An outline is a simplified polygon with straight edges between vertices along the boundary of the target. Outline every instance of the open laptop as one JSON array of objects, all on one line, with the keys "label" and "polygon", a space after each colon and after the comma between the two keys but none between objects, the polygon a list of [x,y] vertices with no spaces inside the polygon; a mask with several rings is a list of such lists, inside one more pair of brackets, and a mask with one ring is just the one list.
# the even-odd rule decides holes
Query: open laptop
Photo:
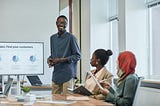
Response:
[{"label": "open laptop", "polygon": [[27,76],[27,77],[30,82],[32,86],[42,86],[42,83],[40,79],[37,75],[33,76]]},{"label": "open laptop", "polygon": [[1,92],[0,97],[7,97],[9,93],[11,87],[13,83],[13,78],[8,78],[8,81],[4,88],[4,92]]},{"label": "open laptop", "polygon": [[73,90],[73,93],[75,93],[87,96],[89,96],[93,94],[83,86],[79,86],[79,87]]}]

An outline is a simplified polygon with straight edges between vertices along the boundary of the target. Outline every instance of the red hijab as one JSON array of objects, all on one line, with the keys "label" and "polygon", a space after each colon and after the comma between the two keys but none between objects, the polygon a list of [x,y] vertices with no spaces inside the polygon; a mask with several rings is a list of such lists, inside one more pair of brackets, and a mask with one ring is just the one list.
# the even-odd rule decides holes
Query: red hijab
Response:
[{"label": "red hijab", "polygon": [[127,75],[131,74],[135,73],[136,61],[135,55],[131,52],[129,51],[125,51],[121,53],[120,53],[118,57],[119,68],[123,70],[125,73],[124,77],[129,76]]}]

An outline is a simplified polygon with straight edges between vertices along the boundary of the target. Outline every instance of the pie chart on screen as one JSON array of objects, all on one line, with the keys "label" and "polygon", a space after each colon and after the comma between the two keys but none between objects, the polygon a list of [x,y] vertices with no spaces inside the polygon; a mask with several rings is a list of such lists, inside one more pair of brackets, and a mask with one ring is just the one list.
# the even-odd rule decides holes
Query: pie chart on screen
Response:
[{"label": "pie chart on screen", "polygon": [[19,60],[18,56],[14,55],[12,58],[13,62],[18,62]]},{"label": "pie chart on screen", "polygon": [[35,62],[36,60],[36,58],[33,54],[31,57],[30,55],[30,60],[31,62]]}]

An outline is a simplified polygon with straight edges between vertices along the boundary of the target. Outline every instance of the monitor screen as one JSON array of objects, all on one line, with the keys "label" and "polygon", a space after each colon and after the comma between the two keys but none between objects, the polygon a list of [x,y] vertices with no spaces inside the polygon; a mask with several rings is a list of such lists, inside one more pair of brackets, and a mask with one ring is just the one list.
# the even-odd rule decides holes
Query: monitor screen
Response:
[{"label": "monitor screen", "polygon": [[40,74],[44,74],[44,43],[42,42],[0,42],[0,75],[20,75]]}]

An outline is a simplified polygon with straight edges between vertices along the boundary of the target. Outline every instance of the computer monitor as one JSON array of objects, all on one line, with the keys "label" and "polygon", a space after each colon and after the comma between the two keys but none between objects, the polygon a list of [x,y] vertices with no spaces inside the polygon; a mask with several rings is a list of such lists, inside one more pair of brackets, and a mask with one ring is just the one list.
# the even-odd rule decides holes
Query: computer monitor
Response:
[{"label": "computer monitor", "polygon": [[34,74],[39,75],[39,74],[43,75],[44,73],[44,43],[42,42],[0,42],[0,75],[32,75]]}]

